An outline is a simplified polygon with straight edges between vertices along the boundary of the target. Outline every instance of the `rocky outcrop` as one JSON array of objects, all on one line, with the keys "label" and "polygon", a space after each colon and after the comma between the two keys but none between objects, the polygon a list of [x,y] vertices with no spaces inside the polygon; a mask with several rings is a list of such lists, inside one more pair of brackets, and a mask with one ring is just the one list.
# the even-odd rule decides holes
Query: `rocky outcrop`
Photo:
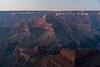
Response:
[{"label": "rocky outcrop", "polygon": [[37,41],[40,41],[42,43],[47,44],[53,41],[56,41],[56,37],[52,24],[47,22],[46,20],[47,20],[46,16],[44,14],[43,18],[39,18],[41,19],[36,22],[36,27],[40,28],[44,30],[43,34],[38,38],[37,37]]},{"label": "rocky outcrop", "polygon": [[[33,66],[38,67],[36,66],[42,67],[46,67],[44,66],[48,67],[52,67],[50,66],[57,67],[74,67],[75,63],[76,54],[75,54],[74,50],[64,49],[61,50],[60,53],[59,53],[56,55],[55,55],[41,56],[40,52],[38,52],[36,50],[36,48],[34,48],[35,52],[33,52],[29,54],[26,52],[29,52],[24,49],[23,49],[19,48],[21,49],[16,49],[17,53],[17,57],[19,57],[22,62],[22,64],[26,65],[31,64],[31,67]],[[33,56],[30,55],[34,54],[36,55],[36,52],[37,52],[37,57]]]}]

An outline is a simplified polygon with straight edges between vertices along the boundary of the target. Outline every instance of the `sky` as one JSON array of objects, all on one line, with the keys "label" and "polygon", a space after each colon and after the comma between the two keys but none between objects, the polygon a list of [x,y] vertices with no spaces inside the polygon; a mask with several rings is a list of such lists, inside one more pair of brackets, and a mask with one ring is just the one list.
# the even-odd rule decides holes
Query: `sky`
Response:
[{"label": "sky", "polygon": [[34,11],[39,10],[51,10],[56,11],[61,10],[59,11],[70,10],[100,10],[100,0],[0,0],[0,11],[5,11],[5,10],[9,11],[16,10],[23,10],[21,11],[25,10],[29,11],[27,10],[31,11],[30,10]]}]

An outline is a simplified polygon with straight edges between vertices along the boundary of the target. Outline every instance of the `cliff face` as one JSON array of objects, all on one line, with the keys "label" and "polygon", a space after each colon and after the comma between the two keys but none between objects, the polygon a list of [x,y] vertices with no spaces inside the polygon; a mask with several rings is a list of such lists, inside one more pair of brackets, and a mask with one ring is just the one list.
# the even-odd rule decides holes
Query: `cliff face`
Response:
[{"label": "cliff face", "polygon": [[47,42],[47,44],[55,40],[56,40],[55,32],[53,28],[51,23],[49,23],[46,21],[46,17],[41,18],[39,21],[38,20],[36,26],[44,30],[44,32],[38,39],[38,41],[44,42],[46,44]]},{"label": "cliff face", "polygon": [[[35,29],[40,28],[44,30],[44,31],[41,35],[40,37],[36,38],[37,39],[36,41],[40,42],[41,46],[40,44],[39,46],[36,42],[35,44],[37,44],[36,46],[34,47],[26,47],[27,44],[27,46],[31,45],[31,46],[33,45],[26,42],[24,42],[29,40],[25,40],[25,41],[22,39],[27,39],[26,38],[31,36],[32,34],[29,29],[27,24],[25,22],[24,24],[22,23],[19,27],[19,32],[15,35],[18,35],[15,37],[20,37],[18,38],[22,40],[20,41],[19,42],[19,46],[16,47],[14,51],[16,51],[11,55],[13,56],[17,56],[15,57],[19,59],[16,61],[20,61],[16,64],[24,66],[28,66],[27,65],[31,67],[32,66],[38,67],[36,66],[43,67],[52,67],[50,66],[55,67],[64,67],[68,66],[69,67],[73,67],[75,64],[75,56],[74,52],[66,49],[61,49],[61,51],[59,46],[56,46],[60,44],[56,43],[57,40],[54,29],[53,28],[51,23],[46,22],[45,18],[43,17],[41,21],[39,20],[35,26],[37,28]],[[33,34],[34,36],[34,33]],[[22,37],[23,35],[23,38]],[[34,45],[34,43],[33,44]]]},{"label": "cliff face", "polygon": [[[3,33],[9,34],[6,32],[10,32],[14,34],[9,35],[5,40],[0,40],[0,51],[1,49],[0,55],[1,53],[0,59],[4,61],[0,64],[6,63],[10,67],[21,67],[19,66],[28,67],[72,67],[76,66],[80,67],[83,66],[83,67],[87,65],[87,66],[93,64],[96,66],[96,62],[98,67],[99,65],[99,59],[98,59],[100,55],[98,50],[100,46],[100,19],[100,13],[98,12],[89,12],[79,11],[77,12],[40,12],[32,13],[27,15],[22,12],[21,14],[12,13],[10,16],[7,14],[6,19],[5,16],[2,18],[9,20],[8,17],[11,18],[12,15],[13,19],[13,20],[15,20],[14,18],[17,16],[21,20],[26,22],[21,22],[19,21],[12,21],[15,22],[15,26],[8,29],[11,29],[11,31],[6,29],[7,30],[3,29],[0,28],[0,33],[2,29],[3,30]],[[26,16],[31,19],[30,22],[28,22],[26,21],[25,20]],[[92,49],[88,50],[86,49],[82,50],[82,48],[98,48],[98,49]],[[7,62],[10,60],[11,60],[11,62]],[[79,50],[77,52],[76,49],[77,49]],[[92,57],[93,59],[93,60],[91,59]],[[8,22],[11,23],[13,22]],[[9,25],[11,26],[10,23]],[[22,17],[23,15],[23,19]],[[1,18],[0,20],[2,20]],[[16,20],[18,20],[17,18]],[[17,27],[16,25],[17,23]],[[2,34],[1,32],[0,34]],[[81,48],[79,49],[77,48]],[[91,54],[91,58],[90,56]],[[5,67],[7,67],[6,65]]]}]

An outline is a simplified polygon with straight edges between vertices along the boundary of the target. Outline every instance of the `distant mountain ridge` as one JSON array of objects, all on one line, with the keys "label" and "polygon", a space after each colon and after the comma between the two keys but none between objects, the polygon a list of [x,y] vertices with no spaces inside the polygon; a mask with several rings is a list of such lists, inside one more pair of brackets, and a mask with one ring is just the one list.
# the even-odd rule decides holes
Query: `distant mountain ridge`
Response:
[{"label": "distant mountain ridge", "polygon": [[66,16],[71,15],[69,16],[73,16],[77,15],[75,16],[84,15],[89,15],[92,19],[94,16],[95,19],[91,21],[94,21],[99,22],[95,20],[97,19],[95,18],[99,18],[100,12],[98,11],[9,11],[5,12],[7,11],[3,12],[1,10],[0,15],[0,26],[9,26],[13,25],[13,26],[17,25],[22,22],[24,21],[29,22],[37,20],[36,19],[41,17],[45,14],[47,14],[49,16],[50,15],[54,15],[52,16],[56,15],[54,16],[62,15]]}]

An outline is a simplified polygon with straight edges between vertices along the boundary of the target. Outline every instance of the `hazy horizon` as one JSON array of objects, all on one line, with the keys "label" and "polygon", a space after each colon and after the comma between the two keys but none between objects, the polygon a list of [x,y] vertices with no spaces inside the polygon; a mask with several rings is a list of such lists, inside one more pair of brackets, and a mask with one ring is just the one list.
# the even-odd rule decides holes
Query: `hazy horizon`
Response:
[{"label": "hazy horizon", "polygon": [[65,11],[79,10],[100,10],[100,0],[91,0],[93,1],[89,0],[0,0],[0,11],[38,11],[45,10],[49,11],[47,10],[54,11],[64,11],[67,10]]}]

